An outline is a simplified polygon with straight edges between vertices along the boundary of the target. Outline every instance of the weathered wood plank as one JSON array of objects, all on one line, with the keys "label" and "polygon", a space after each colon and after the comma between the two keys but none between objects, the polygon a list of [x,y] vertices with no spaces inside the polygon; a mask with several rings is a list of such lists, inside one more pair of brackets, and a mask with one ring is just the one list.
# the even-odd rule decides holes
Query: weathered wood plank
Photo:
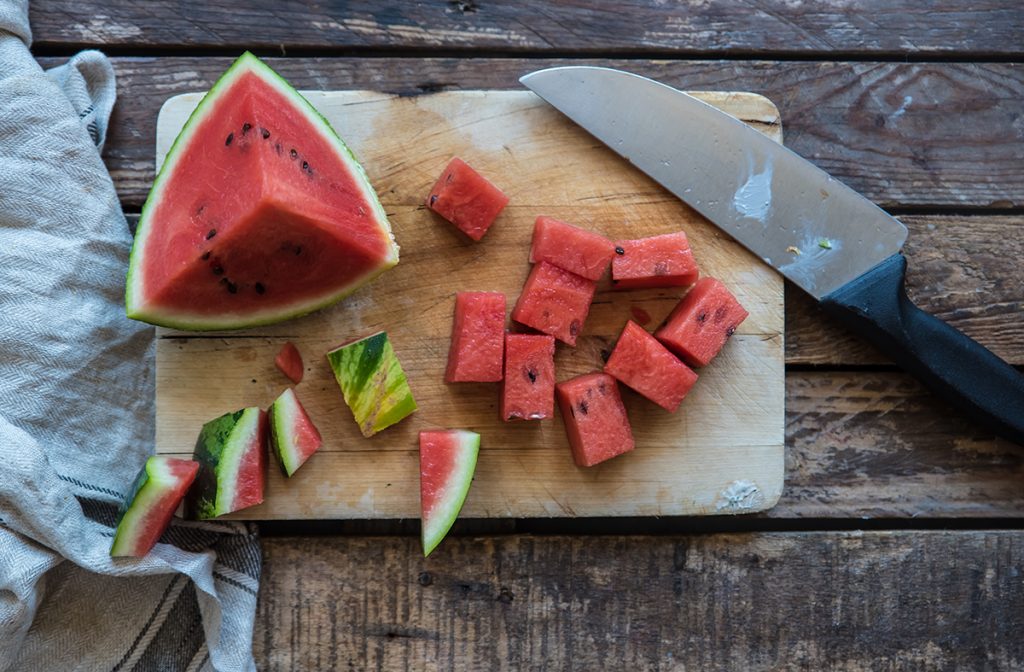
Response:
[{"label": "weathered wood plank", "polygon": [[258,667],[269,671],[299,669],[451,670],[767,670],[771,669],[904,670],[1018,669],[1024,661],[1024,584],[1019,575],[1024,556],[1024,533],[1018,531],[920,532],[776,533],[651,537],[457,537],[446,540],[429,559],[422,559],[416,538],[269,538],[264,540],[264,569],[253,643]]},{"label": "weathered wood plank", "polygon": [[[923,309],[936,315],[980,342],[1011,363],[1024,365],[1024,274],[1020,261],[1024,256],[1024,216],[988,216],[900,216],[910,231],[905,251],[909,260],[908,293]],[[788,364],[883,364],[891,362],[866,342],[833,322],[798,288],[787,283],[786,302],[786,352]]]},{"label": "weathered wood plank", "polygon": [[[1014,64],[769,62],[619,61],[596,59],[594,63],[629,69],[690,90],[749,90],[766,95],[779,107],[786,129],[786,145],[884,206],[1003,207],[1024,204],[1024,68]],[[140,206],[153,179],[156,112],[167,98],[178,93],[206,90],[231,62],[228,58],[114,58],[120,94],[104,156],[126,206]],[[269,62],[301,89],[371,89],[409,94],[445,89],[518,88],[518,77],[533,69],[567,62],[547,59],[431,59],[288,58]]]},{"label": "weathered wood plank", "polygon": [[651,0],[593,0],[583,3],[524,0],[512,3],[478,0],[416,2],[357,0],[341,3],[325,3],[312,0],[255,0],[243,5],[173,0],[109,0],[99,12],[94,5],[74,0],[36,0],[29,5],[36,43],[53,47],[67,44],[130,47],[198,47],[286,49],[486,49],[530,53],[620,53],[735,54],[876,53],[901,54],[936,53],[1021,54],[1020,30],[1024,22],[1020,4],[1014,0],[988,0],[963,6],[949,3],[879,0],[845,3],[817,0],[797,3],[776,1],[752,5],[744,1],[668,3]]},{"label": "weathered wood plank", "polygon": [[1020,517],[1024,512],[1024,447],[994,439],[939,401],[909,375],[895,372],[791,372],[787,373],[786,485],[778,505],[763,516],[784,518]]}]

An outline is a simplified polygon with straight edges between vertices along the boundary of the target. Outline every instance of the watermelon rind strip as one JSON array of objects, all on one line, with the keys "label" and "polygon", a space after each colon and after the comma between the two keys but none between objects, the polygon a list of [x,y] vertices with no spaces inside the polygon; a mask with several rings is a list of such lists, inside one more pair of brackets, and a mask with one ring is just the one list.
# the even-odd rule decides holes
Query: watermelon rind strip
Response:
[{"label": "watermelon rind strip", "polygon": [[345,400],[362,434],[367,438],[398,422],[418,409],[408,383],[406,375],[386,333],[382,331],[339,347],[327,353],[327,358]]},{"label": "watermelon rind strip", "polygon": [[479,453],[480,435],[468,430],[448,430],[457,435],[458,455],[455,466],[443,487],[444,493],[429,520],[423,518],[421,526],[421,538],[424,557],[428,556],[443,540],[455,522],[462,508],[471,486]]},{"label": "watermelon rind strip", "polygon": [[137,476],[132,489],[120,507],[120,516],[109,555],[116,557],[138,557],[146,552],[139,548],[140,538],[145,531],[146,518],[152,510],[156,506],[171,492],[180,487],[184,479],[176,476],[170,470],[167,457],[150,456]]},{"label": "watermelon rind strip", "polygon": [[[190,115],[181,131],[172,144],[154,180],[153,186],[141,211],[130,255],[126,281],[125,304],[127,317],[160,326],[192,331],[227,330],[271,324],[310,313],[339,301],[399,262],[399,249],[385,211],[362,165],[323,115],[282,77],[248,50],[232,64],[210,89]],[[143,303],[141,267],[145,264],[145,242],[149,235],[149,208],[162,200],[164,185],[176,166],[180,147],[185,147],[202,119],[237,78],[247,72],[255,72],[307,113],[306,118],[330,142],[335,144],[343,161],[353,174],[354,180],[376,213],[376,220],[389,243],[387,257],[376,267],[339,290],[286,308],[274,308],[241,316],[222,315],[212,316],[147,310]]]}]

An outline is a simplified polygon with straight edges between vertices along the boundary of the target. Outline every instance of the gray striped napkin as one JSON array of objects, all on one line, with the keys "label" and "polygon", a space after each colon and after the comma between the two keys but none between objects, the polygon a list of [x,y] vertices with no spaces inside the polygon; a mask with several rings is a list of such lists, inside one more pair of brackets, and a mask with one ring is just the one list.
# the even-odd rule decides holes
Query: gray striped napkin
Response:
[{"label": "gray striped napkin", "polygon": [[146,559],[110,559],[109,552],[117,506],[153,446],[153,330],[124,318],[123,289],[130,234],[100,154],[116,92],[110,62],[99,52],[84,52],[45,74],[29,53],[28,0],[0,0],[0,670],[253,670],[252,635],[261,559],[255,528],[234,522],[175,523]]}]

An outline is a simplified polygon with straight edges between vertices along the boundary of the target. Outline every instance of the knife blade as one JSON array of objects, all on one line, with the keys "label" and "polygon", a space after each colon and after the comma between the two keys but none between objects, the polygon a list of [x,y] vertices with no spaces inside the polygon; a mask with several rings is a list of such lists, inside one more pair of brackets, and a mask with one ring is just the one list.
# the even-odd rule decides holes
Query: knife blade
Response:
[{"label": "knife blade", "polygon": [[725,113],[670,86],[628,72],[589,66],[569,66],[541,70],[525,75],[519,81],[727,233],[820,302],[823,308],[930,386],[939,395],[1000,436],[1024,445],[1024,375],[972,339],[915,306],[906,296],[904,286],[906,260],[900,252],[908,234],[905,226],[867,199],[800,156]]}]

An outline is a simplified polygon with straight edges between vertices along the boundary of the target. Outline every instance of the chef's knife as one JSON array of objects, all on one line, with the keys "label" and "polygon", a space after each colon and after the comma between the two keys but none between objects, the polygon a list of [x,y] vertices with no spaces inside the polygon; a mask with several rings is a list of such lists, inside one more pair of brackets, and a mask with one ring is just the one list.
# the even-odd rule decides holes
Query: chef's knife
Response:
[{"label": "chef's knife", "polygon": [[540,70],[520,78],[522,83],[730,235],[820,302],[822,307],[932,388],[937,394],[998,435],[1024,445],[1024,375],[969,337],[916,307],[904,293],[905,259],[900,251],[908,233],[904,226],[871,202],[804,159],[732,117],[695,98],[666,85],[626,72],[598,67],[574,66]]}]

